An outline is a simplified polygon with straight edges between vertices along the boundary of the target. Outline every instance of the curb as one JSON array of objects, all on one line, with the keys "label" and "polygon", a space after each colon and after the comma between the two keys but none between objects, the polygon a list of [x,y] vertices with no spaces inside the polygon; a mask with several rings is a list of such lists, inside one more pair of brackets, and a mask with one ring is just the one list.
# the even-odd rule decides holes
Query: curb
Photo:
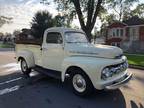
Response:
[{"label": "curb", "polygon": [[135,65],[129,65],[129,68],[139,69],[144,70],[144,67]]}]

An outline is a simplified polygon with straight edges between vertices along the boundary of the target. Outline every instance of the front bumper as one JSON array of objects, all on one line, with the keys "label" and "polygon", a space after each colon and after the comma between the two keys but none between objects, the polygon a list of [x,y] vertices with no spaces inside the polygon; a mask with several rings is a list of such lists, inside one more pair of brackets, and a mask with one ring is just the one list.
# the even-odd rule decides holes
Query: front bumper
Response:
[{"label": "front bumper", "polygon": [[130,74],[126,74],[123,79],[117,81],[112,84],[108,85],[106,85],[104,89],[109,90],[113,90],[118,88],[124,85],[129,82],[129,81],[132,77],[132,73],[128,73]]}]

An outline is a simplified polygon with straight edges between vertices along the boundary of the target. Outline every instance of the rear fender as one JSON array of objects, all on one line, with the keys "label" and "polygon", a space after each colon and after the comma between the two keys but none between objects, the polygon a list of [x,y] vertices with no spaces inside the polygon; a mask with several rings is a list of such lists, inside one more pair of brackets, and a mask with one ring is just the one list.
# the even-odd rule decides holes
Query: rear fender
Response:
[{"label": "rear fender", "polygon": [[16,56],[17,54],[17,61],[18,63],[21,58],[25,59],[29,68],[35,67],[35,61],[34,57],[33,52],[25,50],[17,52]]}]

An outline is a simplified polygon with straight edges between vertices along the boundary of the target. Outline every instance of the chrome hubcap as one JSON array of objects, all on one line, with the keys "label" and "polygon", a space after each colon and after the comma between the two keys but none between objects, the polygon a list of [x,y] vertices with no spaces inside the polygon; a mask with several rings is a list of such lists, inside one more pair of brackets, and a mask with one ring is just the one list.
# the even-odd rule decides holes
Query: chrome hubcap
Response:
[{"label": "chrome hubcap", "polygon": [[22,70],[25,71],[27,70],[27,65],[25,61],[22,61]]},{"label": "chrome hubcap", "polygon": [[84,92],[86,88],[86,82],[82,75],[78,74],[77,74],[73,76],[73,86],[75,89],[76,90],[79,92]]}]

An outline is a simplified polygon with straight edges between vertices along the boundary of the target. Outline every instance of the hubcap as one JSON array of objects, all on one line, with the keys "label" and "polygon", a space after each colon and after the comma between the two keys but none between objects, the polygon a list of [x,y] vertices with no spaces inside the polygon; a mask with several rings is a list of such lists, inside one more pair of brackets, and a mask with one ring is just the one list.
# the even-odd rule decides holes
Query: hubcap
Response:
[{"label": "hubcap", "polygon": [[78,74],[77,74],[73,76],[73,86],[75,89],[76,90],[79,92],[84,92],[86,88],[86,82],[82,75]]},{"label": "hubcap", "polygon": [[22,70],[25,71],[27,70],[27,65],[25,61],[22,61]]}]

